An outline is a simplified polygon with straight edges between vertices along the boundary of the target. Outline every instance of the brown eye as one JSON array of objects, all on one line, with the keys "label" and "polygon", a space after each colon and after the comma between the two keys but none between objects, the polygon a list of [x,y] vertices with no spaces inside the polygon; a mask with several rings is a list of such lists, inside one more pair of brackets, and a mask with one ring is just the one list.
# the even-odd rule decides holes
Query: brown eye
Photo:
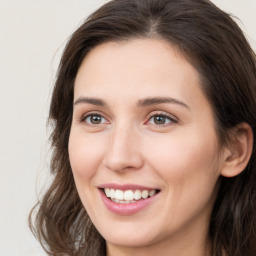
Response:
[{"label": "brown eye", "polygon": [[160,126],[160,127],[163,126],[167,126],[172,124],[177,123],[177,120],[168,115],[164,114],[154,114],[156,115],[152,115],[147,123],[147,124],[151,125]]},{"label": "brown eye", "polygon": [[100,124],[102,119],[102,117],[98,115],[91,115],[90,118],[90,123],[95,124]]},{"label": "brown eye", "polygon": [[84,122],[88,123],[86,124],[95,125],[107,123],[107,120],[102,116],[98,114],[89,114],[91,115],[87,115],[84,119]]},{"label": "brown eye", "polygon": [[158,125],[161,125],[166,123],[166,120],[167,118],[163,116],[154,116],[153,119],[154,123]]}]

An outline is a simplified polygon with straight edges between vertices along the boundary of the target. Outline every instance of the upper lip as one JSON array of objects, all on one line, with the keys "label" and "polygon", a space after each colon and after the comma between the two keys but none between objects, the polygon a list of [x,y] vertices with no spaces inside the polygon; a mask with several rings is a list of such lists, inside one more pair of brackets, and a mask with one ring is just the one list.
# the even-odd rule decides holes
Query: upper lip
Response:
[{"label": "upper lip", "polygon": [[110,188],[122,190],[130,190],[128,189],[137,190],[135,189],[142,190],[159,190],[158,188],[154,188],[141,185],[133,184],[120,184],[110,183],[107,183],[97,186],[102,189],[106,188]]}]

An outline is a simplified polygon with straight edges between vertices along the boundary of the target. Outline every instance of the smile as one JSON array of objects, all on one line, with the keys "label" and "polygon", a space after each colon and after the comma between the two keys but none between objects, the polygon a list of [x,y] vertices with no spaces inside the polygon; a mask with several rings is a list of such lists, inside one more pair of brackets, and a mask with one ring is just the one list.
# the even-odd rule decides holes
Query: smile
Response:
[{"label": "smile", "polygon": [[103,202],[108,210],[109,210],[113,213],[121,215],[131,215],[137,213],[143,209],[147,206],[151,204],[158,195],[161,190],[136,186],[132,186],[126,185],[127,186],[109,185],[104,185],[106,186],[101,186],[99,190],[102,198]]},{"label": "smile", "polygon": [[152,190],[138,190],[138,189],[134,191],[132,190],[127,190],[123,191],[119,189],[107,188],[105,188],[104,191],[106,196],[112,200],[113,202],[118,203],[125,204],[134,203],[139,200],[142,199],[146,199],[156,194],[157,192],[158,191],[154,189]]}]

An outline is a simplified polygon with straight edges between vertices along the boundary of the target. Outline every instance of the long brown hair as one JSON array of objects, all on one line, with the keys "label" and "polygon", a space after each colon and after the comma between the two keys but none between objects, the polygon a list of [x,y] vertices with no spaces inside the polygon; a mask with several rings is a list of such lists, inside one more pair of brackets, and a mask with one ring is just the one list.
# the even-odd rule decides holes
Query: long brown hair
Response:
[{"label": "long brown hair", "polygon": [[[105,255],[105,242],[91,222],[79,198],[75,185],[69,161],[68,148],[68,142],[72,118],[74,81],[80,64],[90,50],[98,45],[108,41],[123,41],[133,38],[161,38],[176,46],[199,72],[203,84],[202,89],[212,106],[215,116],[217,133],[222,143],[229,143],[229,129],[242,122],[247,122],[252,128],[254,136],[256,138],[256,71],[255,56],[241,30],[229,15],[218,8],[208,0],[113,0],[103,6],[95,12],[74,32],[66,46],[60,63],[51,103],[49,117],[53,127],[51,138],[53,153],[51,163],[51,171],[54,177],[53,182],[43,197],[32,210],[37,212],[34,219],[30,214],[30,227],[49,255]],[[256,255],[256,160],[256,146],[254,141],[252,154],[249,164],[241,174],[232,178],[221,177],[219,190],[210,221],[209,235],[212,241],[212,255],[221,256],[223,248],[227,256],[251,256]]]}]

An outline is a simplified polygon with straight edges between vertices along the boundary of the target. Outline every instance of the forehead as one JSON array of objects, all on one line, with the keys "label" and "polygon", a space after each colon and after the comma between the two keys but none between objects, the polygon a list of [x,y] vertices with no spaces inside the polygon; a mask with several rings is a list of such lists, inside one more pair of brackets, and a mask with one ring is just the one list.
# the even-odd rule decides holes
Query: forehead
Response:
[{"label": "forehead", "polygon": [[203,97],[206,100],[201,90],[199,74],[176,47],[163,40],[153,39],[135,39],[125,42],[110,42],[99,45],[90,51],[83,61],[79,69],[75,82],[75,98],[83,94],[94,97],[102,97],[111,99],[115,99],[118,92],[118,97],[127,99],[129,95],[134,98],[139,97],[170,96],[178,98],[182,97],[185,100],[193,101],[193,96],[195,99],[194,103]]}]

